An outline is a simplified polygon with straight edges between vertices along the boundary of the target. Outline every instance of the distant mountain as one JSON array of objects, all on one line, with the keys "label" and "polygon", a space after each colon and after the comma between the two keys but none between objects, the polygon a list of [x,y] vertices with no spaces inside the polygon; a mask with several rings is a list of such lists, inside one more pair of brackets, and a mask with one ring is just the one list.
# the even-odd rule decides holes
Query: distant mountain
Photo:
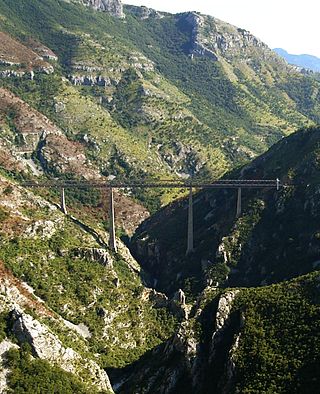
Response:
[{"label": "distant mountain", "polygon": [[317,57],[312,55],[304,54],[298,55],[290,54],[285,50],[281,48],[275,48],[274,51],[279,55],[282,57],[290,64],[305,68],[318,72],[320,72],[320,58]]}]

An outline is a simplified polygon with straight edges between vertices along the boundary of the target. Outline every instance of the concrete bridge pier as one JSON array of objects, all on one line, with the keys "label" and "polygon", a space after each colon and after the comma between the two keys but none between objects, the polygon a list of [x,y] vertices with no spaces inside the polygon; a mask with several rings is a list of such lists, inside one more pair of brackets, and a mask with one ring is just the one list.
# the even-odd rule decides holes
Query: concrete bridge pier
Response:
[{"label": "concrete bridge pier", "polygon": [[67,213],[65,198],[65,190],[63,187],[61,190],[61,199],[60,208],[62,212],[66,215]]},{"label": "concrete bridge pier", "polygon": [[242,189],[240,188],[238,188],[237,203],[236,218],[239,218],[241,216],[242,210]]},{"label": "concrete bridge pier", "polygon": [[115,232],[115,219],[114,200],[113,189],[114,188],[110,187],[110,196],[109,215],[109,247],[112,251],[117,252],[117,248]]},{"label": "concrete bridge pier", "polygon": [[186,256],[194,251],[194,235],[193,230],[194,232],[193,225],[193,202],[192,187],[190,187],[189,192],[189,196],[188,215],[188,224],[187,243],[187,247]]}]

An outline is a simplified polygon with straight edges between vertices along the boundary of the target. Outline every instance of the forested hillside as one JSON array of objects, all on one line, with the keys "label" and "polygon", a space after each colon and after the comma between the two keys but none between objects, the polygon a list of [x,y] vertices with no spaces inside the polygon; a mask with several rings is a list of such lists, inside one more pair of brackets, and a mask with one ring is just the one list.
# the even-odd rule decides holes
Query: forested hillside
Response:
[{"label": "forested hillside", "polygon": [[317,269],[319,265],[318,214],[318,200],[320,173],[319,160],[320,131],[318,127],[305,130],[300,130],[276,144],[268,151],[250,163],[225,175],[226,179],[280,179],[286,186],[278,191],[274,189],[247,189],[242,191],[242,214],[236,218],[237,189],[204,190],[194,194],[194,220],[195,250],[193,254],[185,257],[187,242],[187,200],[181,200],[169,205],[145,221],[137,230],[132,243],[132,249],[147,271],[157,279],[159,289],[168,291],[183,287],[190,292],[190,286],[199,289],[207,283],[216,283],[237,286],[249,286],[264,285],[284,280]]},{"label": "forested hillside", "polygon": [[[226,170],[263,152],[273,143],[298,128],[318,121],[319,82],[295,71],[264,44],[245,30],[230,25],[214,18],[194,13],[187,13],[175,15],[158,13],[149,9],[128,6],[124,8],[126,18],[117,18],[106,12],[100,12],[74,2],[45,0],[40,2],[35,0],[9,2],[4,0],[0,5],[0,28],[10,36],[3,35],[2,45],[17,39],[12,54],[4,51],[1,68],[1,85],[46,116],[59,127],[71,146],[76,144],[99,175],[114,175],[121,178],[138,177],[216,177],[222,175]],[[52,145],[51,139],[41,134],[38,141],[25,148],[39,160],[47,175],[69,176],[81,176],[81,169],[75,172],[62,165],[52,168],[41,154],[41,145]],[[23,128],[15,124],[16,112],[3,109],[3,128],[12,130],[16,144],[24,145],[18,133],[24,133]],[[160,205],[159,196],[137,196],[152,209]],[[33,64],[31,53],[45,60],[46,65]],[[62,148],[54,142],[58,160]],[[162,196],[162,203],[175,196]],[[69,153],[71,159],[74,148]]]},{"label": "forested hillside", "polygon": [[[210,16],[190,12],[174,15],[142,7],[124,6],[120,0],[0,0],[0,393],[7,393],[197,393],[316,393],[319,385],[319,268],[320,264],[319,189],[320,172],[319,81],[312,75],[306,75],[288,64],[251,33]],[[242,213],[236,218],[237,190],[194,190],[194,252],[187,255],[187,189],[115,189],[117,251],[109,247],[109,223],[110,185],[112,181],[211,180],[221,177],[235,179],[280,179],[281,189],[242,190]],[[106,182],[102,189],[65,189],[67,212],[61,208],[61,181]],[[56,182],[57,188],[28,188],[24,181]]]}]

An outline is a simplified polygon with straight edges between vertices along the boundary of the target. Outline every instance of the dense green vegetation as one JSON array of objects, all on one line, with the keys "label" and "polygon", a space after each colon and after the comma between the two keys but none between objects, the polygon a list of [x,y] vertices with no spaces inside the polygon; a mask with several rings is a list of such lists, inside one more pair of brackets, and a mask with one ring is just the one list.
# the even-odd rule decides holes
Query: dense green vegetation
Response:
[{"label": "dense green vegetation", "polygon": [[[274,179],[278,177],[285,183],[293,185],[279,190],[242,190],[242,215],[236,219],[237,190],[213,190],[201,191],[195,196],[194,217],[195,252],[186,258],[187,226],[187,200],[179,201],[166,207],[150,218],[138,229],[132,242],[132,249],[146,271],[157,277],[159,289],[167,291],[174,291],[180,287],[189,291],[191,283],[200,283],[203,287],[207,282],[236,286],[250,286],[263,285],[280,281],[310,272],[318,267],[319,239],[319,219],[317,197],[320,174],[319,158],[320,134],[319,128],[301,130],[280,142],[263,156],[255,160],[249,165],[226,174],[226,178],[235,179],[243,177],[247,179]],[[161,264],[156,256],[148,255],[147,250],[155,243],[159,251]],[[172,254],[179,259],[174,264],[170,263]]]},{"label": "dense green vegetation", "polygon": [[14,349],[9,350],[5,356],[5,366],[11,369],[8,378],[8,393],[23,394],[34,394],[38,393],[49,394],[53,393],[62,394],[72,394],[77,393],[81,394],[98,393],[94,388],[88,387],[82,383],[72,374],[64,371],[57,366],[52,366],[49,362],[39,359],[33,359],[27,346],[22,347],[24,348],[18,350]]},{"label": "dense green vegetation", "polygon": [[16,77],[11,79],[1,79],[1,85],[9,89],[14,93],[40,112],[47,116],[54,121],[58,121],[57,115],[54,109],[55,101],[54,99],[62,89],[63,85],[61,80],[61,76],[56,74],[48,75],[36,74],[35,79],[31,81],[29,77],[20,78]]},{"label": "dense green vegetation", "polygon": [[[176,177],[178,173],[201,177],[218,177],[230,167],[264,151],[267,147],[298,127],[317,120],[318,96],[318,81],[288,71],[287,67],[267,49],[250,48],[241,55],[254,58],[253,65],[240,65],[237,52],[233,58],[219,51],[219,62],[203,57],[190,58],[189,51],[192,45],[192,28],[188,14],[166,15],[159,19],[152,17],[142,20],[127,6],[125,21],[71,2],[46,0],[41,2],[34,0],[10,2],[5,0],[0,4],[1,28],[24,42],[31,37],[50,47],[59,57],[59,63],[52,62],[56,72],[52,75],[36,74],[33,82],[27,78],[0,79],[1,85],[9,88],[60,126],[69,139],[83,143],[87,157],[103,174],[129,178],[153,177]],[[177,196],[162,190],[158,197],[146,192],[135,194],[152,211]],[[109,82],[104,86],[71,86],[64,78],[104,77]],[[204,34],[211,35],[213,21],[209,17],[205,22]],[[221,22],[222,31],[229,28]],[[312,103],[309,99],[310,95],[316,99]],[[87,143],[83,136],[90,136]],[[62,176],[56,173],[50,175]]]},{"label": "dense green vegetation", "polygon": [[320,381],[319,359],[320,347],[320,320],[319,273],[294,280],[286,284],[276,285],[262,289],[242,290],[240,296],[238,296],[235,308],[240,308],[245,317],[245,325],[241,332],[241,338],[239,347],[236,352],[237,375],[236,392],[247,393],[259,392],[272,393],[312,393],[317,392]]},{"label": "dense green vegetation", "polygon": [[3,312],[0,315],[0,341],[4,340],[6,338],[7,334],[7,313]]},{"label": "dense green vegetation", "polygon": [[[318,273],[273,286],[265,286],[317,270],[319,266],[320,240],[319,194],[320,168],[320,128],[314,127],[294,134],[245,167],[237,168],[226,174],[226,178],[267,179],[280,178],[291,185],[280,190],[244,190],[242,200],[242,214],[236,219],[236,190],[198,190],[194,202],[195,251],[186,257],[187,201],[182,198],[160,210],[162,205],[184,195],[187,191],[135,190],[133,196],[155,214],[140,227],[130,245],[146,272],[139,275],[122,254],[107,253],[107,267],[90,257],[90,251],[106,245],[104,206],[105,193],[98,191],[70,190],[67,197],[73,214],[95,229],[89,230],[39,202],[34,207],[24,192],[15,203],[16,189],[12,186],[4,187],[4,197],[12,197],[13,207],[7,199],[0,207],[0,258],[16,277],[29,284],[53,313],[76,325],[83,323],[91,335],[85,338],[66,328],[61,320],[40,316],[35,308],[26,311],[51,328],[63,344],[119,374],[145,367],[154,385],[171,382],[165,371],[177,365],[183,377],[203,362],[204,385],[211,380],[217,388],[235,336],[241,333],[239,347],[234,350],[236,370],[234,385],[236,393],[298,393],[317,392],[319,383],[320,321]],[[229,54],[217,48],[217,60],[203,56],[190,56],[194,31],[188,14],[142,19],[126,6],[126,21],[75,3],[59,0],[2,0],[0,4],[0,28],[27,45],[29,38],[38,40],[58,54],[59,62],[51,61],[55,73],[36,72],[32,79],[28,73],[22,77],[0,78],[0,86],[11,91],[58,126],[65,137],[60,147],[57,140],[47,147],[53,156],[45,162],[43,150],[50,139],[44,132],[33,152],[22,154],[21,159],[30,159],[44,169],[44,178],[56,177],[62,180],[88,176],[87,169],[92,168],[104,176],[116,176],[116,180],[191,177],[215,178],[262,152],[298,127],[318,123],[320,105],[319,80],[292,71],[265,47],[248,46]],[[73,376],[42,360],[32,358],[28,348],[8,351],[6,362],[11,371],[8,377],[9,390],[15,393],[93,393]],[[167,308],[156,306],[149,300],[144,281],[171,296],[179,287],[185,291],[187,303],[193,304],[189,319],[179,326],[179,336],[171,337],[178,327],[177,320]],[[238,293],[230,321],[214,356],[210,355],[219,296],[227,286],[248,286]],[[19,106],[9,106],[0,111],[0,125],[8,154],[26,145],[23,127],[19,121]],[[210,47],[215,21],[205,17],[200,36]],[[5,312],[0,315],[0,341],[11,336]],[[85,165],[77,172],[67,165],[84,152]],[[34,176],[0,168],[1,173],[17,180]],[[193,378],[182,383],[175,388],[177,393],[190,391]],[[184,356],[185,347],[200,354],[195,364]],[[58,191],[40,191],[42,195],[56,203],[59,197]],[[137,370],[138,388],[144,391],[143,368]],[[26,64],[13,66],[15,71],[26,68]],[[221,21],[221,32],[230,28]],[[162,375],[153,381],[156,368]],[[244,316],[244,326],[239,325],[239,316]],[[64,146],[68,141],[74,156]]]},{"label": "dense green vegetation", "polygon": [[[74,324],[85,323],[93,336],[89,340],[89,347],[91,352],[101,354],[100,363],[105,367],[118,367],[134,361],[146,351],[166,339],[173,332],[175,325],[175,319],[164,309],[154,309],[150,303],[144,301],[141,296],[143,291],[141,282],[137,275],[130,270],[126,262],[116,256],[114,270],[107,269],[99,263],[76,257],[77,249],[81,248],[83,241],[73,226],[67,224],[63,231],[57,233],[51,238],[47,240],[39,239],[17,239],[1,242],[0,259],[8,265],[16,276],[24,280],[34,288],[36,295],[42,298],[50,308]],[[86,353],[83,344],[76,342],[72,345]],[[104,317],[110,317],[112,322],[106,329]],[[121,344],[113,347],[111,340],[116,337]],[[135,343],[127,349],[126,342]],[[128,324],[130,328],[130,335],[128,338]],[[143,326],[144,336],[140,335]],[[86,241],[87,249],[90,244]],[[116,282],[120,284],[117,288]],[[62,328],[52,327],[60,330]]]}]

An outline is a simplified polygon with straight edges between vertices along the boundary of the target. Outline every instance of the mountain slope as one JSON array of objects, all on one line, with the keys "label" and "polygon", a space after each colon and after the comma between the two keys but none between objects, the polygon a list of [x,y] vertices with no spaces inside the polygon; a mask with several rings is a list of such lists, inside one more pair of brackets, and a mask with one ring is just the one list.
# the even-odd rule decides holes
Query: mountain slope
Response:
[{"label": "mountain slope", "polygon": [[189,320],[185,321],[176,335],[140,360],[132,369],[127,371],[126,380],[121,382],[119,393],[137,392],[168,393],[247,393],[251,392],[304,393],[316,392],[319,382],[319,347],[320,343],[319,330],[320,319],[319,310],[319,271],[288,282],[257,289],[233,289],[221,294],[216,289],[208,287],[199,297],[198,302]]},{"label": "mountain slope", "polygon": [[195,252],[186,258],[187,212],[187,200],[181,200],[166,207],[146,221],[139,227],[135,235],[132,248],[145,269],[155,278],[159,290],[174,291],[180,287],[191,293],[200,289],[207,283],[216,283],[237,286],[241,285],[250,286],[262,285],[276,282],[315,270],[319,264],[319,256],[318,197],[320,128],[312,128],[305,130],[301,130],[289,137],[283,139],[266,153],[242,168],[227,174],[226,179],[273,179],[280,178],[282,182],[292,185],[278,191],[272,190],[243,190],[242,197],[243,210],[240,217],[236,218],[237,190],[204,190],[197,193],[194,198],[194,218]]},{"label": "mountain slope", "polygon": [[[99,392],[189,393],[226,392],[293,392],[316,391],[319,384],[319,273],[315,272],[319,266],[319,183],[320,127],[302,129],[288,137],[297,128],[319,122],[319,82],[296,71],[248,32],[211,17],[193,12],[173,15],[139,7],[122,6],[118,0],[1,0],[0,5],[1,51],[0,86],[0,388],[18,392],[94,393]],[[118,252],[114,254],[108,247],[108,190],[66,190],[68,215],[60,212],[60,190],[28,190],[20,186],[23,180],[72,179],[102,180],[217,177],[234,168],[224,176],[232,178],[278,178],[292,185],[280,190],[243,191],[243,212],[235,219],[236,191],[197,191],[194,202],[195,253],[185,256],[187,203],[182,197],[188,191],[152,192],[124,190],[116,193],[117,240]],[[129,243],[137,261],[117,236],[131,233],[144,220]],[[235,167],[262,152],[279,140],[268,152],[241,168]],[[149,214],[142,204],[153,211],[171,200],[176,200],[145,221]]]},{"label": "mountain slope", "polygon": [[[29,0],[23,2],[19,0],[12,4],[5,0],[0,4],[1,28],[27,46],[35,49],[34,40],[55,54],[47,59],[55,71],[53,75],[40,74],[35,68],[32,78],[29,70],[20,65],[23,76],[12,76],[1,80],[2,85],[19,96],[30,105],[44,114],[59,127],[69,140],[75,140],[81,144],[85,155],[99,173],[121,177],[181,177],[196,176],[217,177],[236,164],[260,153],[283,136],[288,134],[298,127],[318,122],[319,82],[297,73],[250,33],[213,18],[195,13],[187,13],[175,15],[162,14],[134,7],[125,7],[126,20],[114,18],[106,12],[99,12],[77,3]],[[138,197],[151,205],[160,206],[161,202],[140,193]],[[175,196],[162,196],[162,204]],[[11,67],[3,66],[8,74]]]},{"label": "mountain slope", "polygon": [[[119,250],[116,256],[107,250],[107,239],[101,225],[96,223],[94,228],[70,215],[63,215],[56,206],[38,195],[26,190],[1,175],[0,186],[1,190],[0,207],[1,279],[0,283],[1,307],[1,340],[9,340],[19,345],[21,351],[27,350],[26,359],[31,354],[38,359],[44,360],[73,374],[87,387],[87,392],[112,391],[108,377],[103,368],[123,366],[135,360],[147,350],[162,342],[173,332],[176,320],[168,309],[168,299],[164,296],[144,287],[139,276],[140,268],[123,244],[118,240]],[[11,368],[23,368],[14,363],[14,357]],[[31,346],[24,349],[25,342]],[[72,377],[64,376],[72,382]]]}]

